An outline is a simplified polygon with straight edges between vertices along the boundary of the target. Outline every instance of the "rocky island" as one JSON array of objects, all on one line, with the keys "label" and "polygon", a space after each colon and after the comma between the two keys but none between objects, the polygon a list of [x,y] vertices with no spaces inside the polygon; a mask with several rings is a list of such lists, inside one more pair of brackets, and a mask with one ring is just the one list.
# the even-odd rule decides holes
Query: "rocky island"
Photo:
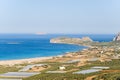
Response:
[{"label": "rocky island", "polygon": [[59,43],[66,42],[64,43],[68,42],[72,42],[70,41],[78,43],[87,42],[93,42],[93,40],[92,39],[88,37],[76,38],[63,37],[58,37],[60,38],[54,38],[49,41],[52,43]]},{"label": "rocky island", "polygon": [[63,43],[72,44],[76,44],[79,45],[77,44],[85,46],[89,46],[93,41],[92,39],[88,37],[76,38],[62,37],[58,37],[60,38],[54,38],[50,40],[50,43]]}]

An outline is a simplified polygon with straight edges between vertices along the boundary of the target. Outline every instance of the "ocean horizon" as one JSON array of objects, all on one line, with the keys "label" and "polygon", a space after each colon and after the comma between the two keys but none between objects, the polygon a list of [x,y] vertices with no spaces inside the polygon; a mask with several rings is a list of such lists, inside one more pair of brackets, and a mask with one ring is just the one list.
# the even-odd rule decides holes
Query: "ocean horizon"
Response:
[{"label": "ocean horizon", "polygon": [[111,34],[48,34],[44,35],[28,34],[0,34],[0,60],[7,60],[22,59],[33,58],[40,57],[44,57],[53,56],[62,55],[66,53],[67,52],[72,52],[84,49],[85,48],[87,47],[82,46],[67,44],[60,44],[50,43],[50,39],[52,38],[61,37],[75,37],[79,38],[87,36],[94,40],[94,41],[105,42],[113,41],[111,40],[113,39],[115,35]]}]

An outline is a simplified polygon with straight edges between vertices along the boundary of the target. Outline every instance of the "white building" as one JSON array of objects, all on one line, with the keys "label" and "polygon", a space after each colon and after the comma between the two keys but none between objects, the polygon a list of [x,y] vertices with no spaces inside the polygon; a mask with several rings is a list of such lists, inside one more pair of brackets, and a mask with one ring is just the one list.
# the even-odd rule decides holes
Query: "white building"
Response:
[{"label": "white building", "polygon": [[67,69],[63,66],[60,66],[59,68],[60,70],[64,70]]}]

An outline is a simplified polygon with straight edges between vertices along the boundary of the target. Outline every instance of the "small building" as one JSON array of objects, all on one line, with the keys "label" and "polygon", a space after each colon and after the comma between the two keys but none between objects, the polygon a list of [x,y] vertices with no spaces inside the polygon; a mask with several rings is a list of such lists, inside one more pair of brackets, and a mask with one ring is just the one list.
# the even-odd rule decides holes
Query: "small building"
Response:
[{"label": "small building", "polygon": [[61,70],[65,70],[67,68],[64,66],[60,66],[59,69]]}]

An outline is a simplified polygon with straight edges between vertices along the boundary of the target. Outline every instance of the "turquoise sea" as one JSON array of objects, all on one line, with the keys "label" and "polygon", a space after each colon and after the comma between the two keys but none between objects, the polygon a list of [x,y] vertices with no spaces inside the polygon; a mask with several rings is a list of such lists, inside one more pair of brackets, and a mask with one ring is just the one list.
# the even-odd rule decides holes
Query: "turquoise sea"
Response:
[{"label": "turquoise sea", "polygon": [[60,36],[65,37],[65,36],[70,37],[78,37],[80,38],[84,36],[88,36],[94,40],[95,41],[103,42],[107,41],[111,41],[113,39],[114,35],[110,34],[101,34],[103,35],[97,34],[88,34],[90,35],[84,34],[53,34],[43,35],[27,34],[0,34],[0,60],[6,60],[21,59],[30,58],[41,57],[52,56],[61,55],[67,52],[71,52],[81,50],[85,48],[84,46],[71,45],[67,44],[57,44],[51,43],[49,42],[51,38],[60,37]]}]

